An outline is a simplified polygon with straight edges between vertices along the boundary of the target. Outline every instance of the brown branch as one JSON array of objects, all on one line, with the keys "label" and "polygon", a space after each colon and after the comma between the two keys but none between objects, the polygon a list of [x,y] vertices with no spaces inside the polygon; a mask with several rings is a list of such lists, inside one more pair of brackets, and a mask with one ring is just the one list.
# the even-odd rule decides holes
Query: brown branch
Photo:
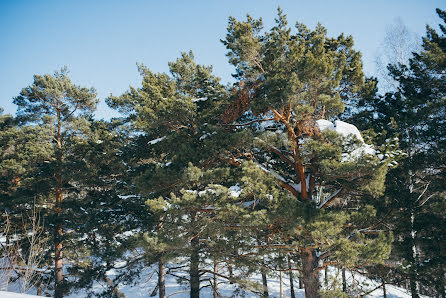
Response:
[{"label": "brown branch", "polygon": [[299,198],[299,192],[290,185],[289,184],[282,181],[280,182],[280,186],[281,186],[286,189],[290,192],[291,192],[294,197]]},{"label": "brown branch", "polygon": [[332,265],[338,265],[339,263],[335,261],[331,261],[327,262],[324,262],[321,266],[316,268],[313,273],[314,274],[315,274],[321,270],[325,269],[327,266]]},{"label": "brown branch", "polygon": [[280,159],[281,159],[285,162],[289,164],[290,166],[294,167],[294,165],[295,163],[287,157],[277,148],[273,146],[269,145],[267,145],[270,151],[278,155]]}]

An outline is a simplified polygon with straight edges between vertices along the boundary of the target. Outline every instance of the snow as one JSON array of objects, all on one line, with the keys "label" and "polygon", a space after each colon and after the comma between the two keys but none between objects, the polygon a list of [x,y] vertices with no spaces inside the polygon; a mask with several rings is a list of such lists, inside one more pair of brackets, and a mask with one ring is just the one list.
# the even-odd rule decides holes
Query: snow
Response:
[{"label": "snow", "polygon": [[320,209],[328,202],[332,199],[342,191],[342,188],[336,191],[331,195],[324,200],[318,207]]},{"label": "snow", "polygon": [[[298,184],[293,183],[289,183],[289,185],[293,187],[297,192],[301,193],[302,190],[301,183],[300,181]],[[308,192],[309,188],[309,183],[310,177],[311,176],[307,175],[305,181],[306,179],[306,189]]]},{"label": "snow", "polygon": [[331,130],[345,137],[348,137],[352,135],[356,137],[360,142],[361,146],[357,148],[350,153],[344,153],[342,157],[342,161],[353,161],[357,159],[363,155],[375,155],[376,153],[375,149],[369,144],[365,144],[360,132],[358,128],[354,125],[340,120],[336,120],[334,124],[328,120],[322,119],[315,121],[321,132],[327,130]]},{"label": "snow", "polygon": [[360,132],[356,126],[345,122],[344,121],[336,120],[335,123],[335,130],[337,133],[342,135],[346,137],[350,135],[354,135],[357,139],[361,141],[361,143],[364,143],[364,141],[360,133]]},{"label": "snow", "polygon": [[343,136],[346,137],[353,135],[362,143],[364,143],[364,141],[362,137],[360,132],[356,126],[343,121],[337,120],[336,120],[334,124],[331,122],[325,119],[320,119],[316,121],[316,122],[321,132],[326,130],[330,130],[334,131]]},{"label": "snow", "polygon": [[332,122],[329,121],[324,119],[320,119],[316,121],[316,123],[318,126],[321,132],[326,130],[327,129],[331,130],[335,130],[335,128]]},{"label": "snow", "polygon": [[254,207],[260,202],[257,198],[257,200],[254,200],[243,202],[241,204],[244,208],[253,207]]},{"label": "snow", "polygon": [[283,182],[286,182],[286,179],[279,174],[274,171],[270,169],[270,170],[263,166],[264,165],[259,165],[260,167],[264,172],[272,174],[272,175],[278,179]]},{"label": "snow", "polygon": [[236,185],[229,187],[228,192],[229,190],[229,195],[233,197],[239,197],[242,191],[242,190],[239,185]]},{"label": "snow", "polygon": [[11,292],[0,291],[0,297],[3,298],[25,298],[38,297],[42,297],[40,296],[30,295],[21,293],[17,293]]},{"label": "snow", "polygon": [[153,145],[161,141],[167,137],[164,136],[150,141],[149,140],[148,144]]},{"label": "snow", "polygon": [[196,98],[192,99],[192,102],[196,102],[205,101],[208,99],[204,97],[201,98]]},{"label": "snow", "polygon": [[[117,289],[128,297],[148,297],[153,291],[157,283],[157,265],[155,264],[150,267],[146,267],[142,272],[141,276],[135,283],[128,285],[118,284]],[[187,283],[182,285],[177,282],[176,278],[168,274],[166,276],[166,296],[177,298],[183,298],[190,297],[189,286]],[[368,278],[359,274],[353,274],[347,271],[347,284],[353,288],[355,282],[359,287],[364,293],[379,286],[380,282],[368,279]],[[407,298],[411,297],[408,291],[391,285],[386,285],[387,298]],[[271,297],[279,297],[280,289],[280,283],[279,278],[276,274],[268,277],[268,290]],[[218,278],[220,297],[233,297],[236,285],[223,282],[225,280]],[[0,291],[0,298],[30,298],[38,296],[9,292],[4,292]],[[291,297],[289,279],[287,272],[283,273],[283,291],[284,297]],[[208,282],[202,280],[200,294],[203,297],[212,297],[212,291],[209,286]],[[95,281],[92,290],[94,293],[99,294],[107,288],[106,282]],[[336,278],[339,284],[340,278],[339,270],[333,267],[329,267],[328,274],[331,278]],[[107,276],[112,280],[126,268],[120,269],[111,269],[106,272]],[[305,298],[305,294],[304,289],[298,289],[298,283],[296,279],[294,284],[296,297],[301,298]],[[87,293],[83,290],[71,293],[67,298],[72,298],[87,297]],[[364,297],[383,297],[383,290],[379,288]],[[260,274],[253,274],[249,276],[249,280],[261,284],[262,279]],[[174,274],[188,278],[187,271],[176,271]],[[119,268],[124,266],[126,262],[116,262],[114,267]],[[251,292],[247,291],[245,297],[259,297]],[[166,269],[170,267],[174,267],[178,264],[169,264]],[[323,275],[321,272],[321,284],[323,285]],[[203,280],[212,275],[205,274]]]},{"label": "snow", "polygon": [[211,133],[206,133],[202,135],[199,139],[200,141],[205,139],[206,138],[211,136],[212,135],[216,134],[217,132],[215,131]]}]

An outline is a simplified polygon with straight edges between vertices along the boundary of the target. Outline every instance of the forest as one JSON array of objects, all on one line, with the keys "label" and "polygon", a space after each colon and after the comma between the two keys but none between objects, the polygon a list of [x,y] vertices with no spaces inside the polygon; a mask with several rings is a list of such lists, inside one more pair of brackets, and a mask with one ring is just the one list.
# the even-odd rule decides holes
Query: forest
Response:
[{"label": "forest", "polygon": [[[17,108],[16,116],[0,112],[0,290],[58,297],[126,297],[121,288],[126,285],[137,288],[142,280],[150,278],[156,281],[144,296],[174,297],[178,294],[194,297],[226,297],[228,286],[233,297],[271,297],[271,279],[280,279],[280,298],[285,290],[294,298],[300,290],[307,297],[364,297],[379,288],[386,298],[386,290],[393,286],[404,289],[413,297],[446,297],[446,11],[437,9],[439,29],[428,26],[419,51],[411,53],[407,63],[392,60],[385,68],[394,87],[379,93],[377,78],[364,76],[361,53],[354,48],[353,36],[330,37],[322,24],[312,29],[301,23],[290,25],[284,12],[279,7],[274,27],[265,29],[262,20],[248,16],[243,20],[229,17],[226,35],[221,41],[226,48],[228,61],[233,67],[233,83],[223,84],[210,66],[197,64],[191,50],[168,64],[170,73],[155,73],[145,64],[137,64],[142,84],[104,99],[121,116],[101,121],[94,114],[99,100],[94,87],[75,85],[66,67],[49,74],[36,74],[13,100]],[[173,281],[178,285],[178,293],[173,293],[166,284]]]}]

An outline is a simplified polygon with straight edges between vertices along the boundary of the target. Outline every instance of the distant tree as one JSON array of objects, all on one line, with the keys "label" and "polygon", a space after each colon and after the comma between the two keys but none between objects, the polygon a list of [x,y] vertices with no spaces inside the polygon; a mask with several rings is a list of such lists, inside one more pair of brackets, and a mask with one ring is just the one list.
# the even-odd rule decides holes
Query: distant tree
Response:
[{"label": "distant tree", "polygon": [[[397,90],[368,102],[362,113],[360,122],[366,123],[385,139],[399,138],[400,149],[405,151],[407,157],[399,161],[399,166],[391,170],[386,180],[387,190],[381,202],[387,202],[382,208],[385,222],[393,229],[396,236],[392,256],[394,264],[386,269],[391,271],[391,282],[400,283],[407,280],[413,298],[422,294],[445,297],[445,268],[444,249],[445,235],[444,231],[445,219],[445,156],[446,140],[444,136],[446,111],[445,95],[446,91],[445,77],[446,69],[446,31],[443,22],[440,26],[441,34],[437,33],[433,28],[427,26],[427,34],[423,39],[422,50],[414,54],[407,64],[392,64],[388,67],[390,75],[397,84]],[[445,22],[446,15],[444,11],[437,10],[438,15]]]},{"label": "distant tree", "polygon": [[384,38],[378,51],[376,54],[375,62],[377,75],[379,81],[378,85],[380,93],[384,94],[391,91],[396,91],[398,87],[398,82],[390,75],[387,67],[391,64],[394,65],[407,65],[414,52],[419,52],[421,49],[420,37],[410,31],[408,27],[403,22],[401,18],[397,18],[393,24],[387,26]]}]

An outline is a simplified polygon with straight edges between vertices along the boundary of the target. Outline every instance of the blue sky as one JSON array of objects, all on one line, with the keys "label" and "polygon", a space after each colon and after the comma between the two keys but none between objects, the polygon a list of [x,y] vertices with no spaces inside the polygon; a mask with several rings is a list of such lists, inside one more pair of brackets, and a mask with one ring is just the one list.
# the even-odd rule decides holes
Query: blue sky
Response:
[{"label": "blue sky", "polygon": [[[357,0],[334,1],[310,0],[278,1],[246,0],[198,1],[174,0],[156,1],[152,0],[140,1],[133,0],[123,1],[105,0],[45,1],[0,0],[0,107],[4,108],[6,113],[15,113],[16,108],[12,103],[12,98],[18,95],[21,89],[31,84],[33,74],[52,73],[65,65],[69,67],[71,80],[78,85],[96,88],[101,101],[111,93],[118,96],[130,86],[139,86],[140,78],[136,68],[136,62],[143,63],[155,72],[167,72],[167,62],[176,59],[182,51],[193,50],[197,61],[202,64],[213,65],[215,74],[228,83],[233,69],[227,62],[226,50],[219,40],[225,37],[228,17],[244,18],[247,13],[255,17],[262,17],[266,28],[272,26],[279,4],[288,16],[289,24],[299,21],[313,28],[319,21],[327,28],[329,35],[334,36],[343,32],[354,37],[355,47],[363,53],[365,70],[368,75],[374,75],[374,58],[385,34],[385,28],[399,16],[409,29],[423,37],[426,24],[437,25],[439,21],[434,8],[446,9],[444,1],[428,0],[424,1],[406,0],[375,0],[371,1]],[[98,118],[108,118],[114,115],[102,101],[96,114]]]}]

